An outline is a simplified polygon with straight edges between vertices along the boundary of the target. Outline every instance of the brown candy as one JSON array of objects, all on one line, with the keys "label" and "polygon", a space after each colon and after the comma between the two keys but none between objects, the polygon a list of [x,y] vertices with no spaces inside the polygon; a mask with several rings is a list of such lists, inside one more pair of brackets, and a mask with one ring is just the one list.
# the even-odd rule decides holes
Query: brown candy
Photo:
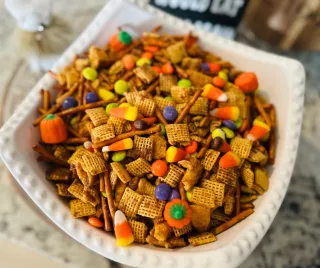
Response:
[{"label": "brown candy", "polygon": [[143,130],[148,128],[148,123],[146,121],[142,120],[136,120],[134,123],[134,127],[139,130]]},{"label": "brown candy", "polygon": [[211,149],[218,150],[221,146],[223,142],[223,139],[220,137],[216,137],[212,140],[211,145]]}]

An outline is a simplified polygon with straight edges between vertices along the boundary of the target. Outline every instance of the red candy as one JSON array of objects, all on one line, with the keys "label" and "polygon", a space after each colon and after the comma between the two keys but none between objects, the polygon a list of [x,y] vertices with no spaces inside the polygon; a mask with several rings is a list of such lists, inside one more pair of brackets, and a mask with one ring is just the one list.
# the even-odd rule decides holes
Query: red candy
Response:
[{"label": "red candy", "polygon": [[161,69],[163,70],[161,71],[165,74],[172,74],[174,71],[174,69],[171,63],[169,62],[168,62],[164,64]]},{"label": "red candy", "polygon": [[187,146],[185,146],[185,151],[190,154],[192,154],[196,152],[198,148],[198,143],[194,140],[193,140],[190,142],[192,143]]},{"label": "red candy", "polygon": [[166,163],[162,160],[157,160],[154,162],[153,163],[151,167],[151,171],[155,176],[159,176],[161,177],[165,175],[167,171],[168,167]]}]

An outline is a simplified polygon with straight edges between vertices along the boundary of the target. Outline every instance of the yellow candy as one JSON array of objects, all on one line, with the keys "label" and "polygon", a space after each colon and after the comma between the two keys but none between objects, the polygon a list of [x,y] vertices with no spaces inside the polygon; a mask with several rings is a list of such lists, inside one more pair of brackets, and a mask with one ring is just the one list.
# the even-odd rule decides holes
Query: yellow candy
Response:
[{"label": "yellow candy", "polygon": [[226,81],[228,81],[228,77],[227,73],[223,71],[219,71],[218,74],[218,76]]},{"label": "yellow candy", "polygon": [[189,202],[192,202],[193,190],[194,189],[191,190],[186,192],[186,196]]},{"label": "yellow candy", "polygon": [[118,106],[121,107],[132,107],[132,105],[128,103],[122,103]]},{"label": "yellow candy", "polygon": [[224,131],[222,129],[218,128],[216,129],[212,132],[212,137],[213,139],[217,137],[221,137],[224,141],[226,137]]},{"label": "yellow candy", "polygon": [[141,58],[137,60],[136,65],[140,67],[144,65],[145,64],[146,64],[150,65],[151,63],[151,61],[149,59],[145,58]]},{"label": "yellow candy", "polygon": [[110,91],[103,88],[99,88],[98,90],[98,94],[101,99],[105,101],[112,99],[115,97],[114,93]]}]

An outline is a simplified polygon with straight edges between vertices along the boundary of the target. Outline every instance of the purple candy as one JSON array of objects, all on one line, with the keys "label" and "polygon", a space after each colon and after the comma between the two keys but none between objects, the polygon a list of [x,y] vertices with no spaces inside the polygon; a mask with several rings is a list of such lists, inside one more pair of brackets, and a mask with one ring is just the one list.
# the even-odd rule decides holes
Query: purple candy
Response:
[{"label": "purple candy", "polygon": [[206,72],[209,72],[210,71],[210,67],[208,63],[204,63],[201,65],[202,69]]},{"label": "purple candy", "polygon": [[75,98],[71,96],[69,97],[68,97],[63,101],[62,106],[63,109],[69,109],[74,107],[77,106],[77,102]]},{"label": "purple candy", "polygon": [[86,101],[87,103],[91,103],[98,102],[99,101],[99,97],[98,96],[95,92],[88,92],[86,95]]},{"label": "purple candy", "polygon": [[157,187],[156,185],[155,194],[157,199],[161,201],[165,201],[168,200],[171,195],[172,191],[172,190],[168,184],[164,183],[160,183]]},{"label": "purple candy", "polygon": [[164,117],[167,121],[171,121],[171,122],[175,120],[176,120],[177,116],[178,118],[178,113],[176,109],[174,108],[176,107],[171,106],[167,106],[163,109],[163,113],[162,111]]},{"label": "purple candy", "polygon": [[224,126],[230,129],[235,130],[236,128],[236,126],[234,122],[230,120],[223,120],[223,122],[222,122]]},{"label": "purple candy", "polygon": [[169,201],[171,201],[175,199],[180,199],[181,197],[179,191],[177,189],[173,189],[171,195],[169,199]]}]

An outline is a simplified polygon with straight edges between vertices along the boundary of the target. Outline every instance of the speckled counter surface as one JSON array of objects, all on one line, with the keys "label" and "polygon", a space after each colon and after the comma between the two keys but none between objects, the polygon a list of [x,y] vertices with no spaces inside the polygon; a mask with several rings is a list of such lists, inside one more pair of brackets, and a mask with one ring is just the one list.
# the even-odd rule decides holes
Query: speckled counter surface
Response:
[{"label": "speckled counter surface", "polygon": [[[287,56],[297,58],[304,64],[307,74],[307,89],[305,103],[305,112],[303,129],[298,158],[293,178],[284,202],[277,216],[270,229],[258,247],[241,267],[263,268],[276,267],[320,267],[320,261],[320,228],[320,208],[319,204],[320,188],[320,151],[319,147],[320,131],[320,87],[318,83],[320,66],[320,53],[288,53]],[[8,172],[0,161],[0,239],[10,239],[40,251],[58,261],[71,263],[76,267],[111,267],[110,263],[105,259],[87,249],[63,233],[41,214],[29,200],[21,192],[18,186],[13,183]],[[30,73],[26,64],[18,58],[14,52],[10,35],[14,27],[13,19],[6,12],[3,7],[3,0],[0,1],[0,126],[7,119],[41,75]],[[91,1],[87,0],[82,0],[80,5],[78,0],[69,0],[67,6],[63,0],[55,0],[54,5],[54,10],[75,26],[75,33],[80,32],[104,4],[104,0]]]}]

